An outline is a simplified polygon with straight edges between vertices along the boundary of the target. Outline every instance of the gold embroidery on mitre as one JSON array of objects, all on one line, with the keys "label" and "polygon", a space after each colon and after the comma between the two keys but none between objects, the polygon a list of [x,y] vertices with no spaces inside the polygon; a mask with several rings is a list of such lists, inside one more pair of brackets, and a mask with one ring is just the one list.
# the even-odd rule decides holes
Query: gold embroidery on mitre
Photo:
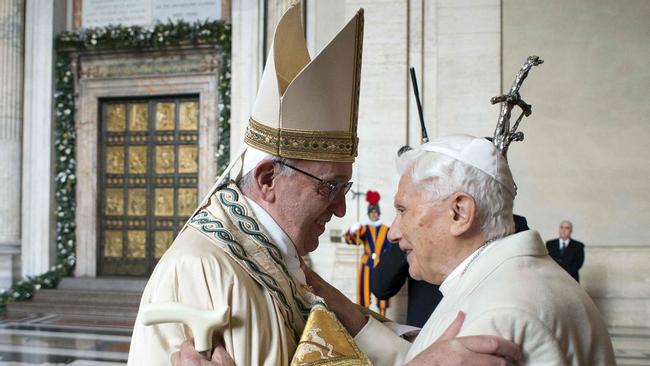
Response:
[{"label": "gold embroidery on mitre", "polygon": [[297,348],[291,363],[292,366],[310,366],[314,365],[343,366],[362,366],[371,365],[369,359],[358,347],[347,331],[341,324],[333,313],[328,310],[323,304],[317,304],[312,308]]},{"label": "gold embroidery on mitre", "polygon": [[314,131],[282,128],[278,129],[267,126],[251,117],[245,135],[245,142],[251,146],[274,155],[289,158],[309,160],[344,162],[353,162],[357,154],[358,139],[353,133],[346,131]]}]

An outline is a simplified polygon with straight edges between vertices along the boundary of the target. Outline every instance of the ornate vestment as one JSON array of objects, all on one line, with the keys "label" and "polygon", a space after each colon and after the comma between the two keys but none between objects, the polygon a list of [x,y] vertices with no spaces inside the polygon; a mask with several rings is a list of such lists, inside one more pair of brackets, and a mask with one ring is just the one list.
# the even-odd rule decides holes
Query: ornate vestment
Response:
[{"label": "ornate vestment", "polygon": [[[156,267],[145,288],[140,305],[154,303],[177,302],[203,309],[218,309],[226,306],[230,307],[230,324],[222,331],[226,348],[237,365],[288,365],[295,353],[311,307],[320,303],[320,299],[298,284],[288,272],[278,248],[269,240],[270,236],[258,222],[242,194],[233,182],[215,192],[188,222]],[[322,304],[309,317],[310,326],[305,332],[298,357],[293,364],[306,364],[310,361],[329,359],[336,364],[364,364],[367,360],[330,312]],[[148,365],[170,365],[170,356],[184,340],[192,337],[189,328],[179,323],[143,326],[139,314],[133,332],[128,364],[133,366]],[[324,324],[323,315],[330,320]]]}]

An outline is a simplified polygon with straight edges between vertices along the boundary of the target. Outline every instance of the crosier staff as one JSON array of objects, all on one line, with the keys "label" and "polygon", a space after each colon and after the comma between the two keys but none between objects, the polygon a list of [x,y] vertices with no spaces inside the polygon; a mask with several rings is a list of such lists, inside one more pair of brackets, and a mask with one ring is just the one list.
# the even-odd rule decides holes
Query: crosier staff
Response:
[{"label": "crosier staff", "polygon": [[415,67],[410,67],[410,73],[413,89],[414,94],[416,101],[419,117],[421,128],[421,135],[422,133],[421,143],[423,144],[429,141],[423,116],[423,112],[420,98],[418,85],[415,71]]},{"label": "crosier staff", "polygon": [[[423,111],[419,93],[419,91],[415,69],[414,67],[410,67],[410,75],[414,94],[416,101],[421,129],[421,144],[427,143],[429,140],[423,115]],[[405,152],[413,149],[408,145],[404,145],[398,150],[397,155],[400,156]]]},{"label": "crosier staff", "polygon": [[[516,76],[512,86],[507,94],[496,96],[491,99],[491,104],[502,103],[500,116],[493,137],[493,143],[503,156],[507,158],[507,151],[509,146],[512,141],[521,141],[525,138],[523,132],[516,131],[520,122],[524,116],[528,117],[532,112],[532,106],[522,100],[519,91],[523,82],[532,68],[545,62],[537,56],[529,56]],[[514,106],[519,106],[522,110],[522,112],[510,130],[510,123],[511,111]]]}]

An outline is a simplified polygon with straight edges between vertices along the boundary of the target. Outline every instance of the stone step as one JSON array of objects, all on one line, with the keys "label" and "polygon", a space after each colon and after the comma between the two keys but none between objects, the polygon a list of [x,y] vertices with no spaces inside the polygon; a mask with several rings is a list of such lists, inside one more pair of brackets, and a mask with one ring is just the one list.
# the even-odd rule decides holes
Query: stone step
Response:
[{"label": "stone step", "polygon": [[76,316],[80,317],[107,318],[127,320],[135,320],[138,310],[137,306],[121,307],[115,306],[101,307],[89,305],[78,305],[72,306],[65,304],[54,304],[36,303],[28,301],[9,304],[7,308],[8,315],[12,317],[18,316],[22,316],[30,314],[50,314]]},{"label": "stone step", "polygon": [[76,290],[107,291],[125,291],[142,293],[146,284],[147,280],[139,278],[107,277],[67,277],[62,279],[57,288],[59,289]]},{"label": "stone step", "polygon": [[35,303],[80,305],[79,304],[106,306],[123,306],[128,307],[133,306],[138,307],[140,302],[141,294],[137,292],[115,291],[88,291],[59,289],[43,289],[35,292],[33,302]]},{"label": "stone step", "polygon": [[142,292],[146,283],[144,279],[114,278],[64,278],[57,289],[44,289],[36,291],[32,300],[23,302],[10,303],[7,307],[7,316],[24,316],[30,314],[52,314],[65,316],[108,319],[133,322],[136,317]]}]

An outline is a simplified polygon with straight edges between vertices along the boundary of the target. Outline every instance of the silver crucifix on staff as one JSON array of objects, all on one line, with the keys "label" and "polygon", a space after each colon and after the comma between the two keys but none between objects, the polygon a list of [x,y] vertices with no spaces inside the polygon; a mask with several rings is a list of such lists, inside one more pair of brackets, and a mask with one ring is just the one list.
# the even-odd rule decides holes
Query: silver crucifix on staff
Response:
[{"label": "silver crucifix on staff", "polygon": [[[517,131],[518,125],[524,116],[528,117],[532,112],[532,106],[526,103],[520,96],[519,89],[533,66],[537,66],[545,62],[537,56],[529,56],[516,76],[512,86],[507,94],[496,96],[491,99],[491,104],[502,103],[499,119],[493,137],[493,143],[503,156],[507,158],[507,151],[509,146],[512,141],[521,141],[525,138],[523,132]],[[510,129],[510,123],[511,111],[514,106],[519,106],[522,110],[522,112],[514,124]]]}]

